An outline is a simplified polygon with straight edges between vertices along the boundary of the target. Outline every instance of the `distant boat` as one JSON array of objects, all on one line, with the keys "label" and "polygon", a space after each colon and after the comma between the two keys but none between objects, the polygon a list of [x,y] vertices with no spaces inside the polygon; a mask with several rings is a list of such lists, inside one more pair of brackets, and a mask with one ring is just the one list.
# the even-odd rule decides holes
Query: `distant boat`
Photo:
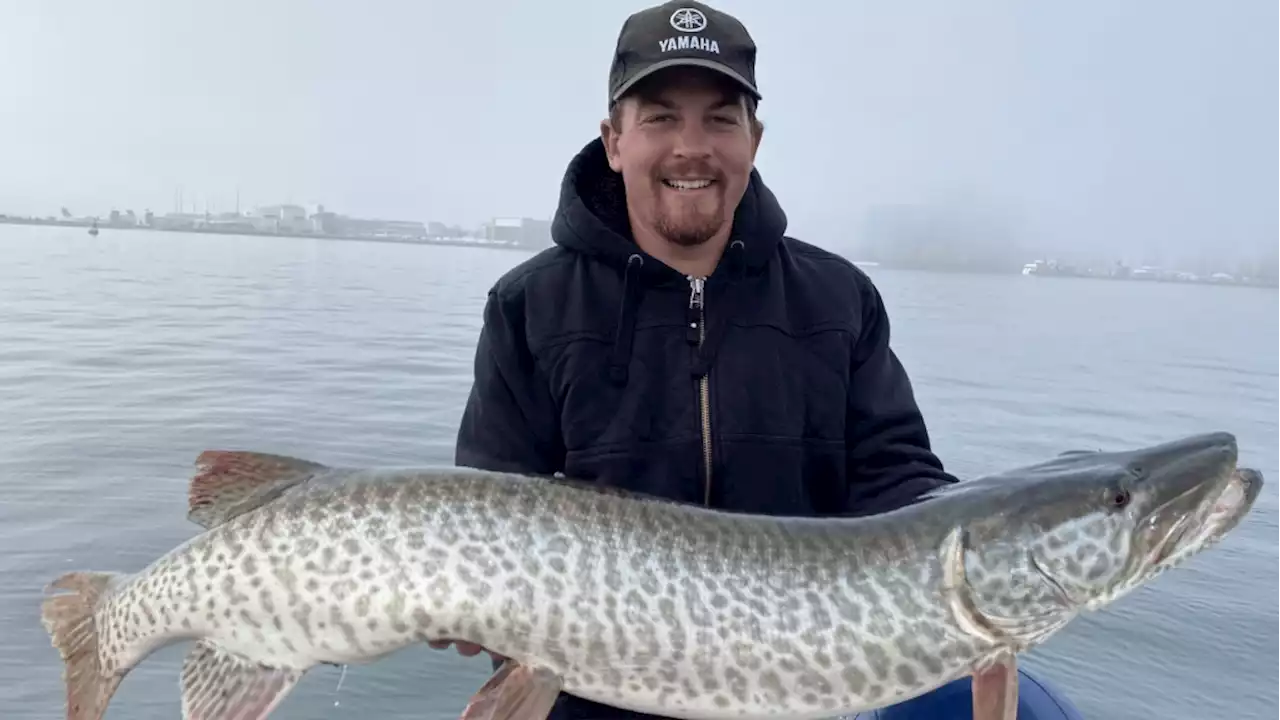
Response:
[{"label": "distant boat", "polygon": [[97,220],[95,219],[93,222],[91,227],[88,232],[92,236],[98,236],[99,232]]}]

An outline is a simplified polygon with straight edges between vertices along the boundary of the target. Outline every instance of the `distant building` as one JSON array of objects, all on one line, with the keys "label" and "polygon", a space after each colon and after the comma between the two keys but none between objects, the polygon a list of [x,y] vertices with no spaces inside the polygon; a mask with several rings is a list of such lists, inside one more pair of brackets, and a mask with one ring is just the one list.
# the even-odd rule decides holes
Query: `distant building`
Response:
[{"label": "distant building", "polygon": [[461,238],[470,234],[459,226],[451,226],[439,221],[430,221],[427,225],[427,231],[429,236],[433,238]]},{"label": "distant building", "polygon": [[160,217],[153,216],[151,225],[157,229],[168,230],[189,230],[195,228],[198,224],[202,224],[205,216],[201,214],[189,213],[172,212]]},{"label": "distant building", "polygon": [[311,230],[316,233],[337,235],[338,220],[341,216],[332,212],[327,212],[322,209],[310,216]]},{"label": "distant building", "polygon": [[306,209],[298,205],[282,204],[280,205],[270,205],[257,208],[252,214],[248,216],[255,229],[266,232],[307,232],[311,227],[308,219]]},{"label": "distant building", "polygon": [[354,218],[323,211],[311,215],[310,222],[313,232],[344,237],[355,237],[418,240],[427,238],[429,234],[426,225],[420,221],[389,220]]},{"label": "distant building", "polygon": [[205,229],[228,233],[261,231],[270,232],[278,232],[278,224],[272,219],[241,215],[233,212],[226,212],[212,215],[206,215],[198,226]]},{"label": "distant building", "polygon": [[550,221],[527,218],[494,218],[484,226],[483,237],[490,242],[499,243],[534,249],[540,249],[550,246],[552,242]]},{"label": "distant building", "polygon": [[981,271],[1007,271],[1021,269],[1026,274],[1036,274],[1024,266],[1024,255],[1014,221],[997,208],[975,203],[971,205],[904,203],[872,206],[866,211],[862,228],[855,233],[856,241],[851,249],[860,260],[878,262],[887,267]]}]

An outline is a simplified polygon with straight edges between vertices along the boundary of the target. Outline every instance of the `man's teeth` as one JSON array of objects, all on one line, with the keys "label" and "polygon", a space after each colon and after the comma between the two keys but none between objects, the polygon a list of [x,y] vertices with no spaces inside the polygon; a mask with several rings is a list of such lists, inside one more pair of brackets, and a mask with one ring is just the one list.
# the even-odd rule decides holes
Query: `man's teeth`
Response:
[{"label": "man's teeth", "polygon": [[710,186],[714,181],[709,179],[687,180],[666,179],[663,182],[670,187],[681,190],[691,190],[704,188]]}]

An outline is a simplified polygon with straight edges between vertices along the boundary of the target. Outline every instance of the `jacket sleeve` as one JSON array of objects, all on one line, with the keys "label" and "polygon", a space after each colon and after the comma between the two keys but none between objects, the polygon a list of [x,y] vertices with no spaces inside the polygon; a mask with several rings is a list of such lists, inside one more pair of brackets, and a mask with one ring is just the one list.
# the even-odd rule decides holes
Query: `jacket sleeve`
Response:
[{"label": "jacket sleeve", "polygon": [[862,277],[862,329],[854,347],[848,397],[846,440],[848,491],[846,513],[860,515],[888,511],[909,504],[919,495],[933,488],[956,481],[932,451],[926,425],[920,412],[906,371],[889,345],[889,319],[880,295],[868,278]]},{"label": "jacket sleeve", "polygon": [[522,298],[508,305],[496,290],[491,290],[487,299],[474,361],[474,380],[461,420],[456,441],[455,460],[456,465],[487,470],[549,475],[563,470],[564,452],[558,415],[547,380],[538,368],[525,339]]}]

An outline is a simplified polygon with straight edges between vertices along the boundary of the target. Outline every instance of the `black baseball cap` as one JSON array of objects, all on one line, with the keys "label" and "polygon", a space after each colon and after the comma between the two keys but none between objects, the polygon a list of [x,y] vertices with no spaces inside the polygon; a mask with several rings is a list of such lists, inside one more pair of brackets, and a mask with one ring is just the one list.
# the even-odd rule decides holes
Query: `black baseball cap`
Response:
[{"label": "black baseball cap", "polygon": [[609,102],[610,106],[638,82],[660,70],[678,66],[696,66],[716,71],[734,80],[758,102],[761,98],[755,76],[756,46],[744,25],[732,16],[701,3],[687,0],[672,1],[634,13],[624,23],[619,35],[609,78]]}]

